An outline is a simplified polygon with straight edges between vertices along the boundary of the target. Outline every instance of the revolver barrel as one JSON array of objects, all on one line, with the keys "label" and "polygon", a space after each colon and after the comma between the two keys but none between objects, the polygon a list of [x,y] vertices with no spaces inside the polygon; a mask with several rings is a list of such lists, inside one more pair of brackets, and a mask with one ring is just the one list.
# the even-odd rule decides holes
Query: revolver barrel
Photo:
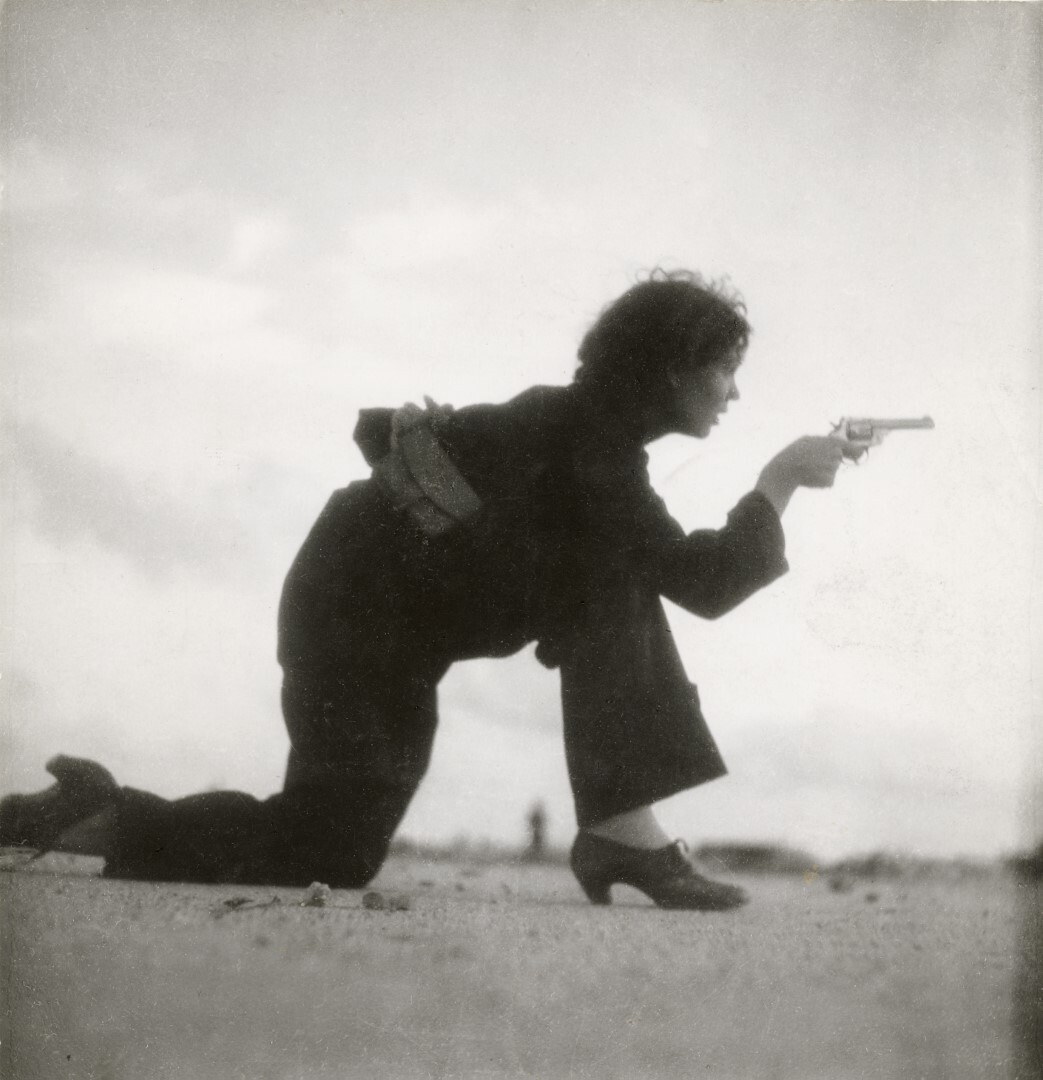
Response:
[{"label": "revolver barrel", "polygon": [[849,440],[878,442],[888,431],[908,429],[933,429],[934,423],[929,415],[919,419],[848,418],[841,422],[840,429]]},{"label": "revolver barrel", "polygon": [[872,428],[889,430],[910,429],[934,429],[933,419],[929,416],[925,416],[919,419],[871,419],[852,422],[862,425],[866,425]]}]

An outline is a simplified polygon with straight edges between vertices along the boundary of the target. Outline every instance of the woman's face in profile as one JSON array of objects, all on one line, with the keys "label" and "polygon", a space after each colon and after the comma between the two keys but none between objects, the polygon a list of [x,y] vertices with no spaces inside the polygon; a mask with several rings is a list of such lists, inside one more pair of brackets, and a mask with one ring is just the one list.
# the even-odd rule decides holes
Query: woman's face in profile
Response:
[{"label": "woman's face in profile", "polygon": [[705,366],[686,367],[676,372],[671,382],[675,388],[672,431],[698,438],[707,438],[730,402],[738,400],[740,396],[736,384],[736,374],[742,359],[741,353],[736,350]]}]

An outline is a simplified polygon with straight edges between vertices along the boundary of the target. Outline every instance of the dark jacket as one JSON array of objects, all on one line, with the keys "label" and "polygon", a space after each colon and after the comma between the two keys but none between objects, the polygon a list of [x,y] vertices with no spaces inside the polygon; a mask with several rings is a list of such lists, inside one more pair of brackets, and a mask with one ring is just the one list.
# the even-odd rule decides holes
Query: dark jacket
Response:
[{"label": "dark jacket", "polygon": [[[549,665],[557,664],[581,617],[604,591],[624,587],[663,596],[695,614],[715,619],[786,571],[783,534],[775,509],[758,493],[749,493],[733,510],[724,529],[685,533],[649,484],[646,453],[639,439],[587,390],[576,386],[531,388],[503,405],[473,405],[436,420],[436,437],[484,504],[478,516],[440,538],[427,537],[395,510],[394,542],[377,552],[368,572],[390,587],[413,623],[427,624],[452,659],[511,653],[533,639],[540,642],[538,656]],[[375,409],[361,413],[355,437],[367,461],[373,465],[391,450],[391,410]]]}]

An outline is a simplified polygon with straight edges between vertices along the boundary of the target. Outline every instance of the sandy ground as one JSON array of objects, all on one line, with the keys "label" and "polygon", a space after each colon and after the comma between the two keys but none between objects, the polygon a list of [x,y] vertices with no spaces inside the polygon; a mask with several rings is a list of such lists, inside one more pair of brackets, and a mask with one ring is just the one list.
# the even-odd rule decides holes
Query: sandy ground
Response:
[{"label": "sandy ground", "polygon": [[565,868],[556,866],[470,866],[393,858],[372,888],[408,898],[408,911],[367,910],[361,892],[335,892],[326,908],[302,907],[303,891],[112,882],[95,877],[96,862],[52,857],[0,876],[3,923],[3,1080],[68,1077],[108,1080],[261,1080],[461,1078],[756,1078],[1035,1078],[1012,1033],[1027,988],[1025,912],[1038,910],[1038,888],[1003,877],[957,883],[859,883],[848,893],[833,893],[822,879],[758,877],[745,880],[755,902],[738,912],[708,914],[659,912],[637,893],[618,888],[613,908],[588,906]]}]

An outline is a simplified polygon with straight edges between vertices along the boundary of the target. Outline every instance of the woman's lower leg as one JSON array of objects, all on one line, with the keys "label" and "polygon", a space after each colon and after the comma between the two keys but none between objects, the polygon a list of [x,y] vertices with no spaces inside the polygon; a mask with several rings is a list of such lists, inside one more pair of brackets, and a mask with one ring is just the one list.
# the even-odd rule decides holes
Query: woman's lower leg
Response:
[{"label": "woman's lower leg", "polygon": [[671,841],[660,825],[653,812],[651,805],[647,805],[620,814],[611,816],[586,827],[585,831],[600,837],[631,847],[650,850],[667,846]]}]

